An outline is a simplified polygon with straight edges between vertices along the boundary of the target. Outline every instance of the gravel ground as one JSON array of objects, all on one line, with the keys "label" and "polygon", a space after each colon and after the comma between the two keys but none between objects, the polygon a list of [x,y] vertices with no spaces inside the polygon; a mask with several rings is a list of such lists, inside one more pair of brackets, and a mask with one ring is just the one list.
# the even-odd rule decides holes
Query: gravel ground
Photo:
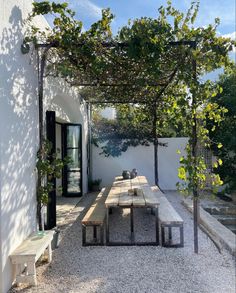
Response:
[{"label": "gravel ground", "polygon": [[[81,247],[81,228],[80,221],[95,195],[89,195],[83,198],[66,220],[62,232],[62,238],[59,248],[53,251],[53,259],[51,264],[42,264],[37,267],[37,278],[39,283],[37,287],[22,287],[14,288],[9,292],[65,292],[71,293],[76,292],[81,293],[104,292],[119,293],[134,292],[177,293],[193,292],[208,293],[235,293],[235,260],[225,250],[220,254],[210,239],[199,229],[199,255],[193,253],[193,233],[192,216],[181,204],[181,197],[175,192],[166,192],[168,198],[184,220],[185,248],[166,248],[149,246],[101,247]],[[136,239],[142,241],[144,237],[153,240],[154,217],[147,210],[139,209],[135,213],[135,225],[138,229]],[[128,210],[120,211],[116,209],[111,216],[111,240],[121,239],[127,240],[129,235],[127,227],[129,220]]]}]

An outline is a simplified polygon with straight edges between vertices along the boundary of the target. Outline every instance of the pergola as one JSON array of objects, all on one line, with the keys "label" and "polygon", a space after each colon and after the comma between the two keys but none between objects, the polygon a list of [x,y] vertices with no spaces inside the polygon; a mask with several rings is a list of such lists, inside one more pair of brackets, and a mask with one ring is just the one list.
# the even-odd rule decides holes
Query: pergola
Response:
[{"label": "pergola", "polygon": [[[78,71],[75,77],[70,78],[69,83],[73,86],[87,88],[89,93],[83,92],[83,98],[87,103],[92,104],[150,104],[155,109],[158,105],[158,103],[174,83],[178,82],[178,75],[179,69],[183,63],[191,62],[192,66],[192,78],[196,78],[196,62],[190,58],[185,48],[196,49],[196,41],[183,41],[169,42],[166,47],[166,52],[161,60],[163,63],[163,70],[158,72],[155,76],[150,76],[146,77],[143,70],[142,61],[133,60],[127,56],[128,44],[124,43],[107,42],[101,44],[102,50],[99,52],[103,59],[109,49],[116,56],[110,60],[107,56],[107,62],[99,75],[91,69],[85,69],[81,74],[80,70],[81,64],[73,55],[69,55],[68,60]],[[43,87],[43,83],[46,66],[46,61],[51,50],[60,48],[58,42],[52,42],[48,44],[37,44],[36,47],[40,56],[38,65],[39,69],[39,104],[40,108],[39,112],[40,134],[40,142],[42,140]],[[158,145],[158,141],[156,129],[156,123],[158,118],[153,110],[153,135],[155,150],[155,182],[158,186],[158,178],[156,149]],[[183,95],[187,93],[171,92],[169,90],[168,94],[179,95]],[[77,46],[80,47],[84,46],[85,44],[78,43]],[[82,66],[89,67],[86,63]],[[135,66],[139,69],[132,70]],[[133,74],[140,72],[137,76]],[[194,105],[194,96],[192,102]],[[169,60],[173,61],[170,64]]]},{"label": "pergola", "polygon": [[[168,88],[173,83],[178,72],[178,67],[184,62],[189,62],[188,55],[184,49],[184,57],[183,55],[183,51],[178,48],[190,48],[190,50],[195,50],[198,42],[191,40],[184,40],[182,41],[170,42],[167,47],[168,53],[166,57],[170,58],[173,53],[177,56],[178,62],[174,62],[174,66],[171,68],[167,68],[159,77],[157,81],[156,79],[150,80],[145,78],[135,77],[128,81],[125,81],[127,75],[121,76],[118,74],[127,68],[127,64],[130,65],[128,60],[122,60],[122,63],[112,65],[116,66],[120,69],[114,73],[114,67],[112,67],[113,73],[113,77],[110,70],[105,69],[105,78],[100,79],[100,76],[94,76],[92,80],[90,75],[88,79],[83,76],[76,79],[71,83],[73,86],[86,87],[103,93],[102,98],[96,98],[95,94],[92,99],[90,95],[84,96],[83,97],[88,104],[114,104],[118,103],[123,104],[146,104],[147,102],[143,99],[143,95],[151,94],[152,98],[148,102],[152,105],[154,110],[158,107],[158,103],[162,96],[166,94]],[[38,91],[39,103],[39,133],[40,141],[42,144],[43,134],[43,104],[44,76],[46,67],[47,57],[51,50],[60,47],[56,41],[48,44],[39,44],[35,47],[38,51],[39,85]],[[155,110],[153,113],[153,133],[154,155],[154,162],[155,184],[159,186],[158,177],[158,134],[156,128],[156,123],[158,118]],[[198,194],[197,190],[193,190],[194,216],[194,246],[195,252],[198,252],[198,233],[199,211]],[[121,53],[121,48],[127,48],[127,44],[123,43],[102,43],[101,45],[105,52],[109,49],[114,49]],[[192,128],[192,155],[197,157],[197,146],[196,123]],[[192,73],[192,78],[196,80],[196,63],[195,59],[191,59]],[[79,63],[72,55],[68,58],[72,64],[79,67]],[[120,100],[114,100],[111,95],[115,92],[116,96],[120,95]],[[192,99],[193,106],[196,101],[194,95]],[[153,94],[151,90],[158,88],[158,91],[155,90]],[[131,97],[127,100],[127,93]],[[77,46],[82,46],[85,44],[77,44]],[[123,97],[123,93],[126,92],[124,99]],[[178,49],[180,54],[176,55]],[[195,116],[195,122],[197,119]]]},{"label": "pergola", "polygon": [[[190,89],[190,99],[188,103],[191,119],[190,152],[193,174],[198,174],[198,156],[197,147],[198,143],[197,128],[198,119],[197,108],[205,102],[199,105],[199,82],[197,77],[203,73],[229,64],[227,55],[232,43],[229,39],[217,38],[216,33],[216,27],[219,21],[215,20],[215,26],[195,29],[192,25],[196,17],[199,3],[193,3],[185,15],[173,8],[169,2],[166,8],[160,7],[158,19],[142,18],[134,21],[132,26],[126,26],[120,31],[118,36],[113,37],[110,30],[110,26],[113,16],[108,8],[102,11],[102,19],[92,25],[88,32],[82,33],[82,23],[74,19],[74,13],[68,8],[66,3],[51,3],[47,2],[34,3],[33,11],[29,18],[29,22],[36,15],[55,13],[54,29],[48,34],[32,26],[31,35],[27,41],[36,41],[38,34],[44,41],[36,42],[36,48],[38,52],[39,84],[38,96],[39,100],[39,127],[40,147],[42,147],[43,135],[43,107],[44,77],[46,68],[48,73],[53,71],[53,76],[63,77],[71,85],[86,88],[90,93],[84,96],[86,103],[95,104],[129,103],[150,105],[153,110],[153,125],[152,129],[154,146],[155,166],[155,180],[158,185],[157,157],[158,135],[156,128],[157,116],[156,109],[161,101],[168,95],[185,97]],[[197,233],[199,210],[199,202],[198,177],[191,178],[194,207],[194,250],[198,253],[198,238]],[[173,17],[173,26],[168,22],[167,17]],[[186,90],[181,91],[179,85],[182,82]],[[39,178],[39,186],[41,183],[41,178]]]}]

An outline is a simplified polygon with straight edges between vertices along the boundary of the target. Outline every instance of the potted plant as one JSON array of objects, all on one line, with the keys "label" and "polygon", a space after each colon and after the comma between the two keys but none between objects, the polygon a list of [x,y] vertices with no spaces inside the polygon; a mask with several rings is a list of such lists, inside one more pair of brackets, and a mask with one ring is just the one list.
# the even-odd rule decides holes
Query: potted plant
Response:
[{"label": "potted plant", "polygon": [[100,191],[100,185],[102,181],[102,179],[98,178],[100,179],[96,179],[92,180],[91,177],[88,181],[88,187],[89,191],[96,192],[96,191]]}]

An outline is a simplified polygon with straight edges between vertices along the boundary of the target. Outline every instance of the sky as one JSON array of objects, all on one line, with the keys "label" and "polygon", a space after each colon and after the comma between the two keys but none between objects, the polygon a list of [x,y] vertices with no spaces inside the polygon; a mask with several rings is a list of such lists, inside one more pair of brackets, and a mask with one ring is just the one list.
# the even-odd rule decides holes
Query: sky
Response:
[{"label": "sky", "polygon": [[[84,30],[87,30],[91,24],[95,22],[101,18],[101,12],[103,8],[110,8],[115,17],[112,23],[112,30],[114,34],[123,26],[127,24],[129,19],[139,18],[143,16],[156,18],[158,15],[158,9],[161,5],[166,6],[167,0],[90,0],[67,0],[70,8],[76,12],[76,18],[82,21]],[[195,26],[199,27],[214,23],[215,18],[220,18],[220,24],[217,29],[217,33],[222,36],[229,37],[235,40],[236,38],[236,0],[200,0],[199,12],[196,21]],[[172,0],[172,5],[177,9],[185,13],[193,0]],[[234,52],[230,52],[230,57],[236,62],[236,51],[234,47]],[[217,79],[218,74],[213,73],[210,79]],[[63,0],[52,0],[58,2],[63,2]],[[49,23],[52,23],[52,19],[48,18]]]},{"label": "sky", "polygon": [[[158,8],[162,5],[166,5],[166,0],[91,0],[75,0],[69,1],[69,5],[76,13],[76,17],[83,22],[84,28],[88,29],[90,25],[101,17],[101,9],[109,7],[115,16],[115,19],[112,24],[113,33],[116,33],[120,27],[127,24],[129,18],[130,19],[139,18],[143,16],[152,17],[157,17],[158,13]],[[233,36],[233,34],[236,30],[236,0],[201,0],[199,12],[196,22],[196,26],[204,26],[213,23],[215,18],[218,17],[221,19],[221,23],[217,30],[220,35],[226,35]],[[172,0],[173,6],[179,10],[184,12],[190,7],[192,0]]]}]

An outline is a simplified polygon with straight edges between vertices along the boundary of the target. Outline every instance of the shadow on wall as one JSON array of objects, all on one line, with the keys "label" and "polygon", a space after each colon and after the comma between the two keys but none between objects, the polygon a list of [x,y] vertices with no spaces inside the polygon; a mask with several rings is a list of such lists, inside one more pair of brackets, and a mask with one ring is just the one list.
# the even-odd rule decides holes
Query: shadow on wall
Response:
[{"label": "shadow on wall", "polygon": [[3,276],[3,280],[9,283],[9,270],[11,270],[8,256],[36,226],[35,184],[36,180],[34,169],[37,150],[38,134],[37,91],[36,93],[37,83],[36,56],[27,54],[23,56],[20,50],[23,38],[22,28],[23,23],[21,10],[15,5],[11,12],[8,26],[4,27],[1,37],[0,80],[0,128],[1,186],[0,192],[2,213],[1,218]]},{"label": "shadow on wall", "polygon": [[[154,159],[153,144],[149,146],[143,146],[131,147],[119,157],[106,157],[101,155],[102,149],[92,145],[92,158],[93,164],[92,169],[94,178],[102,178],[102,186],[110,185],[113,181],[115,176],[122,174],[122,170],[131,170],[135,167],[138,171],[138,174],[146,176],[151,185],[155,185],[154,174]],[[175,152],[179,149],[181,151],[181,155],[185,155],[185,147],[189,138],[179,138],[159,138],[159,141],[167,144],[167,147],[158,146],[158,168],[159,186],[164,190],[176,190],[176,183],[180,181],[178,175],[179,159],[180,155]]]}]

